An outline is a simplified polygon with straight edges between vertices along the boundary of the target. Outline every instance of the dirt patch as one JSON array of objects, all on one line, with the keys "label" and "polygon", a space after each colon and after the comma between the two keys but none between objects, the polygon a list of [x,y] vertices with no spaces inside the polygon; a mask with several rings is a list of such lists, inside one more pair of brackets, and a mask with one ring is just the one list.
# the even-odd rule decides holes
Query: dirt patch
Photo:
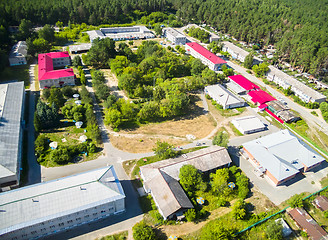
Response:
[{"label": "dirt patch", "polygon": [[107,84],[109,86],[110,90],[116,97],[121,98],[128,99],[124,91],[118,89],[118,80],[115,74],[109,69],[101,69],[102,72],[104,72],[105,77],[107,81],[106,85]]},{"label": "dirt patch", "polygon": [[132,132],[130,131],[122,131],[122,133],[147,134],[145,135],[164,135],[185,138],[187,134],[191,134],[195,136],[197,140],[206,137],[215,127],[215,121],[211,116],[207,114],[208,115],[203,115],[190,119],[184,119],[176,121],[168,121],[161,123],[152,123],[141,127]]},{"label": "dirt patch", "polygon": [[158,137],[133,137],[117,136],[111,135],[110,137],[112,145],[117,148],[123,151],[134,153],[138,153],[151,152],[154,147],[156,146],[156,142],[159,140],[163,141],[163,140],[175,146],[179,146],[181,145],[188,144],[187,140],[176,139],[172,137],[164,137],[166,136]]},{"label": "dirt patch", "polygon": [[209,222],[209,221],[224,215],[230,212],[232,210],[229,208],[220,208],[211,212],[211,214],[207,220],[198,223],[188,222],[177,225],[169,225],[160,227],[159,229],[168,236],[172,235],[179,236],[186,235],[199,230],[207,223]]},{"label": "dirt patch", "polygon": [[252,196],[246,199],[246,203],[247,202],[251,203],[254,207],[254,213],[257,214],[264,212],[270,211],[272,209],[276,207],[276,205],[269,200],[268,197],[267,197],[258,190],[257,187],[254,186],[251,190]]}]

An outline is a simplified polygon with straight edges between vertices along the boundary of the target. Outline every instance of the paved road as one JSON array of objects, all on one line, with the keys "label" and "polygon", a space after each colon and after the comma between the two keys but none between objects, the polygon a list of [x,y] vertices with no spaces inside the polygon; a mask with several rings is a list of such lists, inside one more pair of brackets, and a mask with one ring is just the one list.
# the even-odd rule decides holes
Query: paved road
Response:
[{"label": "paved road", "polygon": [[227,61],[229,66],[246,77],[247,78],[255,83],[264,87],[276,98],[284,98],[290,108],[298,112],[299,112],[303,119],[304,119],[312,126],[314,126],[322,131],[326,134],[328,135],[328,124],[322,120],[318,117],[315,116],[310,113],[312,110],[307,109],[304,107],[296,103],[275,89],[263,83],[263,82],[253,75],[246,72],[246,69],[230,61]]},{"label": "paved road", "polygon": [[35,133],[33,121],[34,120],[35,102],[35,94],[38,94],[35,90],[34,74],[34,70],[35,64],[31,64],[30,67],[29,71],[30,77],[30,90],[28,94],[30,94],[29,99],[29,114],[28,135],[28,149],[27,153],[28,165],[28,180],[27,185],[29,185],[42,182],[41,181],[41,169],[39,164],[37,163],[34,150]]}]

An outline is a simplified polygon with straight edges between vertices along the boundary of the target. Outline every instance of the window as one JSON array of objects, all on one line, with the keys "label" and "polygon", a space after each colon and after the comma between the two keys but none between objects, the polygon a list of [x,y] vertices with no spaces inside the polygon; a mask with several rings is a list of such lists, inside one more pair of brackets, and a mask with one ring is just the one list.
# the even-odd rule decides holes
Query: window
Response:
[{"label": "window", "polygon": [[88,218],[89,216],[90,215],[85,215],[85,218]]},{"label": "window", "polygon": [[93,213],[93,216],[96,216],[97,214],[98,213]]},{"label": "window", "polygon": [[22,234],[22,238],[27,237],[27,234]]},{"label": "window", "polygon": [[105,213],[107,211],[103,210],[102,209],[101,213]]},{"label": "window", "polygon": [[60,226],[64,226],[64,225],[63,221],[62,223],[57,224]]},{"label": "window", "polygon": [[70,220],[66,222],[68,223],[68,224],[73,222],[73,220]]},{"label": "window", "polygon": [[[76,218],[76,221],[80,221],[82,219],[80,218]],[[88,216],[88,215],[87,214],[87,216]],[[85,217],[86,217],[86,216],[85,215]]]},{"label": "window", "polygon": [[51,225],[53,226],[50,226],[50,229],[55,228],[55,225]]},{"label": "window", "polygon": [[38,232],[36,231],[32,231],[31,234],[36,234]]}]

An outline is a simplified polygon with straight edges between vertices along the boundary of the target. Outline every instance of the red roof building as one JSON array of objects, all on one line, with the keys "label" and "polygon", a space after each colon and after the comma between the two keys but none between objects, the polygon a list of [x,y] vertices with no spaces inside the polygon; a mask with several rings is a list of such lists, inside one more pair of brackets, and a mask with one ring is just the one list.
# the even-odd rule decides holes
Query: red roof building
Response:
[{"label": "red roof building", "polygon": [[248,95],[252,97],[252,99],[253,103],[261,105],[267,102],[269,102],[275,100],[277,100],[276,99],[266,92],[261,90],[254,90],[249,92]]},{"label": "red roof building", "polygon": [[226,65],[227,63],[226,61],[217,56],[213,53],[208,50],[199,44],[195,42],[189,42],[188,44],[187,42],[185,47],[187,52],[196,58],[200,59],[201,60],[203,64],[207,65],[210,69],[216,71],[221,69],[222,65]]},{"label": "red roof building", "polygon": [[260,89],[260,87],[250,81],[246,78],[241,75],[235,75],[233,76],[229,76],[228,78],[236,84],[243,88],[247,91],[253,90],[256,89]]},{"label": "red roof building", "polygon": [[328,209],[328,198],[322,195],[318,195],[320,196],[317,196],[313,203],[316,207],[322,211],[327,211]]},{"label": "red roof building", "polygon": [[291,217],[302,230],[303,230],[309,235],[309,239],[316,240],[328,239],[328,234],[303,208],[294,208],[296,209],[289,210],[288,213]]},{"label": "red roof building", "polygon": [[58,87],[66,85],[75,85],[75,76],[72,68],[65,69],[61,69],[55,70],[57,68],[66,66],[70,64],[70,57],[67,51],[65,52],[55,52],[40,54],[38,56],[38,76],[41,89],[48,88],[54,86]]}]

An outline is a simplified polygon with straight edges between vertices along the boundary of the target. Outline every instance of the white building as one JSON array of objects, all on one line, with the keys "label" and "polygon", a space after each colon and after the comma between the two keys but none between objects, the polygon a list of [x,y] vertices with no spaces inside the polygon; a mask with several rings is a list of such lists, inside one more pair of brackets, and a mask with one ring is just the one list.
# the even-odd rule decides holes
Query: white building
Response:
[{"label": "white building", "polygon": [[164,29],[164,34],[165,38],[171,42],[176,45],[185,45],[186,43],[186,36],[182,34],[178,31],[170,27]]},{"label": "white building", "polygon": [[284,89],[289,89],[287,88],[291,87],[291,89],[295,94],[297,96],[303,101],[307,103],[311,102],[315,102],[320,103],[325,101],[327,97],[302,83],[293,77],[287,74],[282,71],[271,65],[270,64],[269,69],[269,70],[266,74],[268,81],[272,81]]},{"label": "white building", "polygon": [[[251,54],[250,53],[243,49],[237,46],[230,42],[225,41],[224,43],[223,41],[223,46],[222,51],[227,52],[230,54],[233,59],[236,59],[242,62],[244,62],[247,55]],[[253,58],[253,63],[254,65],[259,64],[263,62],[263,60],[255,56]]]},{"label": "white building", "polygon": [[70,53],[73,54],[85,53],[85,52],[89,51],[92,45],[91,43],[83,43],[85,44],[74,45],[70,45],[69,48]]},{"label": "white building", "polygon": [[85,32],[89,35],[89,38],[92,43],[94,39],[99,38],[101,39],[106,38],[110,38],[114,40],[114,41],[127,40],[146,39],[150,38],[154,38],[155,36],[147,27],[143,26],[134,26],[130,27],[122,27],[104,28],[100,28],[100,30],[94,30]]},{"label": "white building", "polygon": [[267,128],[266,127],[257,117],[253,116],[246,116],[244,117],[236,118],[231,121],[232,124],[243,134],[249,134],[261,131],[263,131]]},{"label": "white building", "polygon": [[195,42],[190,42],[185,44],[186,53],[191,54],[192,56],[201,60],[203,64],[207,65],[210,69],[216,71],[220,70],[222,66],[227,64],[227,62],[217,56],[199,44]]},{"label": "white building", "polygon": [[25,91],[24,82],[14,82],[6,84],[0,84],[0,186],[2,191],[19,186],[21,163],[22,155],[23,127],[24,105]]},{"label": "white building", "polygon": [[10,66],[23,65],[27,64],[26,58],[27,54],[27,46],[25,41],[20,41],[12,47],[9,57],[9,62]]},{"label": "white building", "polygon": [[67,230],[68,229],[115,214],[121,213],[125,211],[125,196],[121,185],[112,166],[107,167],[51,181],[33,185],[10,191],[4,193],[0,193],[0,238],[9,240],[20,239],[33,239],[42,238],[48,235]]},{"label": "white building", "polygon": [[217,85],[206,86],[204,90],[205,94],[207,94],[215,101],[225,109],[229,109],[241,107],[245,106],[245,101],[241,99],[233,94],[228,90],[221,85],[219,84],[215,84]]}]

